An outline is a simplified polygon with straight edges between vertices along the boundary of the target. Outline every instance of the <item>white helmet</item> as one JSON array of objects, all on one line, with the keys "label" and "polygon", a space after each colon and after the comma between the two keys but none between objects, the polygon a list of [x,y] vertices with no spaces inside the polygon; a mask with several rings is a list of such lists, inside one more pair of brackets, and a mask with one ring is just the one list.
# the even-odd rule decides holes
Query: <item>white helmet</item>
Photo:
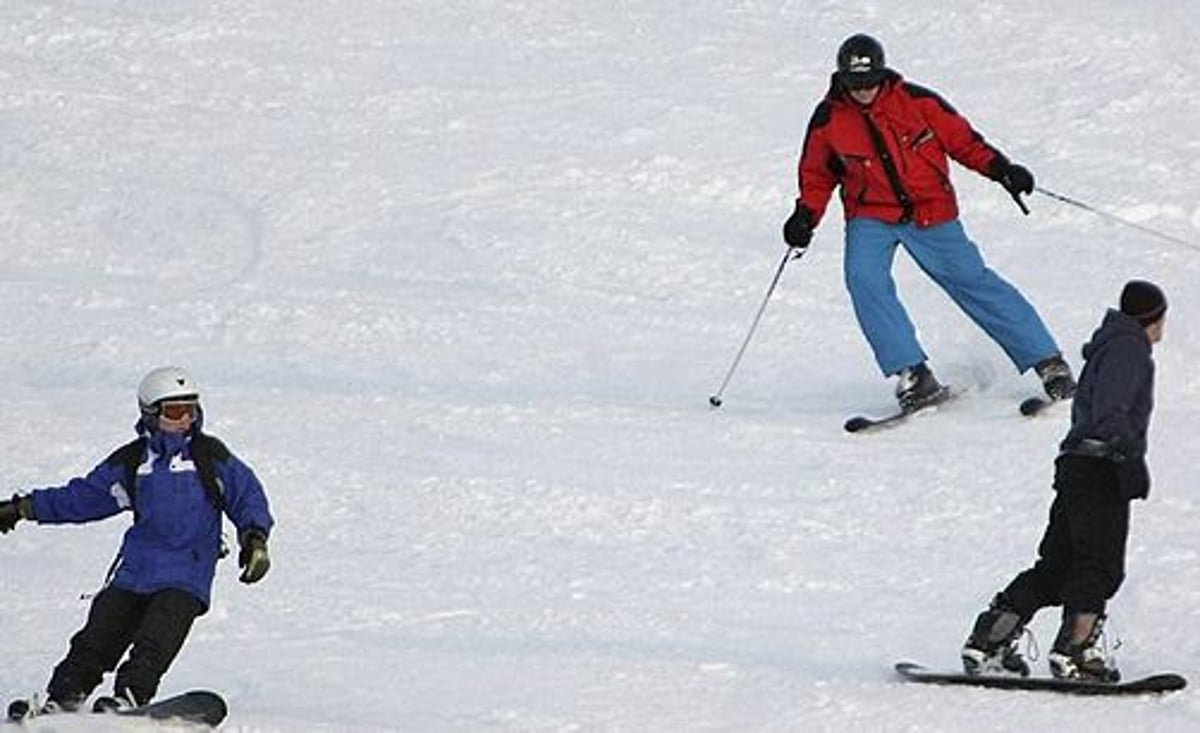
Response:
[{"label": "white helmet", "polygon": [[157,415],[158,403],[166,400],[178,399],[183,400],[190,399],[199,400],[200,392],[192,378],[181,367],[167,366],[151,370],[142,380],[137,390],[139,407],[143,414]]}]

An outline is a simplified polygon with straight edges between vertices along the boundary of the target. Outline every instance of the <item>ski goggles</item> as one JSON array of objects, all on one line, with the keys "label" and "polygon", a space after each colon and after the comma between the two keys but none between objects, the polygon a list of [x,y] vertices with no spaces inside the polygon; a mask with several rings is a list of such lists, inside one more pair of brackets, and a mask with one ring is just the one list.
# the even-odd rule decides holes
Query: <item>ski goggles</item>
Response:
[{"label": "ski goggles", "polygon": [[185,401],[165,401],[158,404],[158,415],[164,419],[171,421],[178,421],[188,418],[195,418],[198,405],[198,401],[192,400]]},{"label": "ski goggles", "polygon": [[880,85],[883,81],[886,75],[883,69],[877,69],[864,72],[850,72],[838,71],[837,76],[839,81],[847,90],[854,91],[869,89]]}]

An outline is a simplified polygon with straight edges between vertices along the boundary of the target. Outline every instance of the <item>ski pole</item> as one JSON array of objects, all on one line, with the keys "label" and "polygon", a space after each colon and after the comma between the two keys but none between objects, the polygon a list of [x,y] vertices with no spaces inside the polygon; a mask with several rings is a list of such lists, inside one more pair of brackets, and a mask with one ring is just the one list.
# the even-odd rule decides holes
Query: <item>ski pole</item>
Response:
[{"label": "ski pole", "polygon": [[1182,245],[1191,248],[1198,248],[1195,243],[1172,236],[1138,223],[1104,211],[1072,198],[1041,187],[1035,187],[1036,191],[1059,201],[1086,211],[1113,222],[1127,226],[1167,241]]},{"label": "ski pole", "polygon": [[1019,192],[1014,191],[1010,193],[1013,199],[1024,215],[1028,216],[1031,212],[1021,197]]},{"label": "ski pole", "polygon": [[710,405],[715,408],[721,406],[723,402],[722,395],[728,385],[733,374],[740,362],[753,334],[756,329],[768,302],[781,277],[784,268],[789,260],[800,258],[806,250],[801,248],[794,251],[790,247],[781,260],[770,284],[753,320],[748,332],[737,353],[717,392],[710,396],[709,401]]}]

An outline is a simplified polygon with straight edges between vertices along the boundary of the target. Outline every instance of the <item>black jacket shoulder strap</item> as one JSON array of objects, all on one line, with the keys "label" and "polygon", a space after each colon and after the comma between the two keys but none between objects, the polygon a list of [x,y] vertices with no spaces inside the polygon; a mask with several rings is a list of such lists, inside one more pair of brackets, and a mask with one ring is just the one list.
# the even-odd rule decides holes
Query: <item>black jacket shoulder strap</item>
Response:
[{"label": "black jacket shoulder strap", "polygon": [[130,508],[134,511],[136,522],[137,506],[135,499],[137,470],[144,459],[146,447],[146,438],[139,437],[116,449],[105,461],[106,464],[115,464],[123,469],[121,483],[130,504]]},{"label": "black jacket shoulder strap", "polygon": [[882,134],[866,110],[859,108],[866,125],[873,145],[879,158],[890,186],[902,210],[902,216],[899,223],[904,224],[912,221],[914,213],[914,208],[911,198],[905,188],[892,156],[888,149]]},{"label": "black jacket shoulder strap", "polygon": [[217,472],[216,464],[229,459],[230,451],[221,440],[205,433],[199,432],[190,441],[190,452],[200,480],[210,501],[217,510],[223,512],[225,508],[224,495],[224,486]]},{"label": "black jacket shoulder strap", "polygon": [[136,488],[136,471],[145,458],[146,442],[145,437],[138,437],[115,450],[105,461],[104,463],[120,465],[124,470],[122,485],[131,501]]}]

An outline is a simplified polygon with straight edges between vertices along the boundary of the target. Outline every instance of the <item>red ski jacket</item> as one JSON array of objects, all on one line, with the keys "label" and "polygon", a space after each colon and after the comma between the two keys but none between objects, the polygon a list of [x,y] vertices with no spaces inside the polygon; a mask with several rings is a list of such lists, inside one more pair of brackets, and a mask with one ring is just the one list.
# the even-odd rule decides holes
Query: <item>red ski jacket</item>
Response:
[{"label": "red ski jacket", "polygon": [[865,107],[854,101],[834,78],[825,99],[817,106],[809,123],[799,163],[799,201],[811,212],[814,228],[821,219],[835,187],[839,186],[845,218],[867,217],[894,223],[910,221],[923,227],[954,220],[958,215],[956,195],[950,179],[948,157],[994,180],[1008,163],[1004,155],[986,142],[970,123],[936,92],[908,82],[895,72],[889,72],[872,104]]}]

